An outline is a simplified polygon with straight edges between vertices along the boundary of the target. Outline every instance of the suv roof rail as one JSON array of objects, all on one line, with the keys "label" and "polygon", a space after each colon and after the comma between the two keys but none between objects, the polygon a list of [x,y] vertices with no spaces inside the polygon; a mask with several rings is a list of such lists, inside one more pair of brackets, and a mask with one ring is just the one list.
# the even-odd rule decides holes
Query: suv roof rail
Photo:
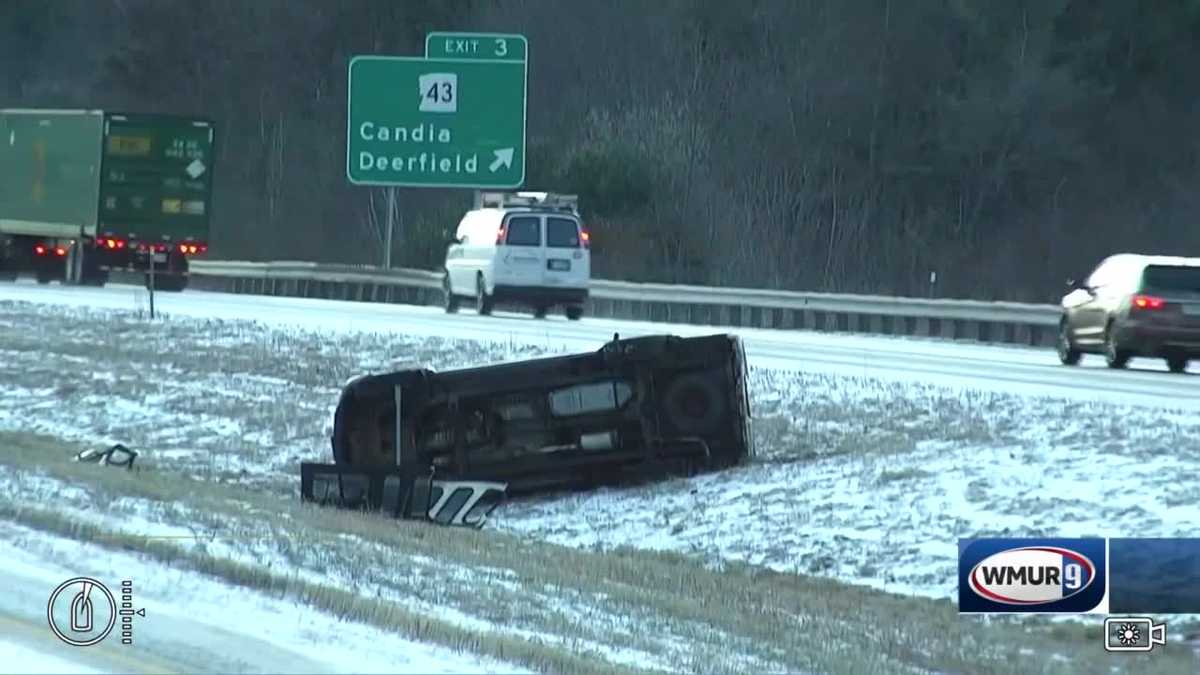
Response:
[{"label": "suv roof rail", "polygon": [[491,191],[475,191],[475,208],[499,208],[522,207],[566,212],[579,215],[577,195],[546,192],[521,191],[515,192]]}]

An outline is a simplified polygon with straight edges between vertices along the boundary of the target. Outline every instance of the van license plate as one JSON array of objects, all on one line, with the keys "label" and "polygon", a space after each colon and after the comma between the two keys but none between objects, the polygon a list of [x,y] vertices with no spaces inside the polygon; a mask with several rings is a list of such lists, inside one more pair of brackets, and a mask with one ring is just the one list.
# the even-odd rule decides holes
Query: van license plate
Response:
[{"label": "van license plate", "polygon": [[548,270],[567,271],[571,270],[571,264],[570,260],[562,259],[548,259]]}]

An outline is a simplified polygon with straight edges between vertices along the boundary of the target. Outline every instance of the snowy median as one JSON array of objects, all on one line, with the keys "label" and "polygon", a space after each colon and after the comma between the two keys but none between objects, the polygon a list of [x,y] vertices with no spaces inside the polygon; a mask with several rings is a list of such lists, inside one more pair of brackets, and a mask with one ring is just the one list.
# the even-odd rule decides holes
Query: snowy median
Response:
[{"label": "snowy median", "polygon": [[[1200,421],[1184,413],[1130,406],[1039,398],[827,374],[753,369],[751,387],[759,462],[738,470],[629,490],[611,490],[506,504],[494,514],[492,527],[571,546],[607,550],[621,545],[694,554],[710,562],[742,561],[781,571],[820,575],[911,595],[952,598],[957,538],[988,535],[1187,536],[1200,528],[1200,515],[1187,501],[1200,490]],[[328,459],[330,420],[339,388],[350,376],[424,365],[444,369],[541,355],[545,346],[404,336],[402,325],[392,334],[287,329],[245,322],[172,318],[151,322],[135,312],[104,312],[0,301],[0,430],[43,433],[95,446],[118,441],[140,450],[142,466],[182,471],[196,479],[246,485],[283,497],[295,492],[299,462]]]}]

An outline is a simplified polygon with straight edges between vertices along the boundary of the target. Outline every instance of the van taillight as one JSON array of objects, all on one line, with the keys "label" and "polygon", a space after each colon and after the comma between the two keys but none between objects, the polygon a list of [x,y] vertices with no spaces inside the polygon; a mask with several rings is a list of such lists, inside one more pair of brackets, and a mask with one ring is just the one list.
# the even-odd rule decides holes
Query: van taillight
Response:
[{"label": "van taillight", "polygon": [[1140,309],[1146,309],[1155,310],[1162,309],[1164,305],[1164,300],[1158,297],[1145,295],[1135,295],[1132,300],[1133,306]]},{"label": "van taillight", "polygon": [[590,232],[581,229],[581,241],[583,248],[588,249],[590,248]]}]

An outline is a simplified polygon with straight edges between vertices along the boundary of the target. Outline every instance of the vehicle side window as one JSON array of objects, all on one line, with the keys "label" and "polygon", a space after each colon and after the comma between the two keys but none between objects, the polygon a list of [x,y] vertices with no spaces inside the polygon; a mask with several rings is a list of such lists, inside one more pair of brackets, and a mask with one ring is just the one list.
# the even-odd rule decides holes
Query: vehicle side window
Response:
[{"label": "vehicle side window", "polygon": [[548,247],[559,248],[578,248],[580,244],[579,230],[576,222],[572,219],[557,217],[549,217],[546,224],[546,238]]},{"label": "vehicle side window", "polygon": [[510,218],[507,222],[507,231],[506,244],[518,246],[541,246],[541,227],[540,218],[536,216],[519,216]]}]

